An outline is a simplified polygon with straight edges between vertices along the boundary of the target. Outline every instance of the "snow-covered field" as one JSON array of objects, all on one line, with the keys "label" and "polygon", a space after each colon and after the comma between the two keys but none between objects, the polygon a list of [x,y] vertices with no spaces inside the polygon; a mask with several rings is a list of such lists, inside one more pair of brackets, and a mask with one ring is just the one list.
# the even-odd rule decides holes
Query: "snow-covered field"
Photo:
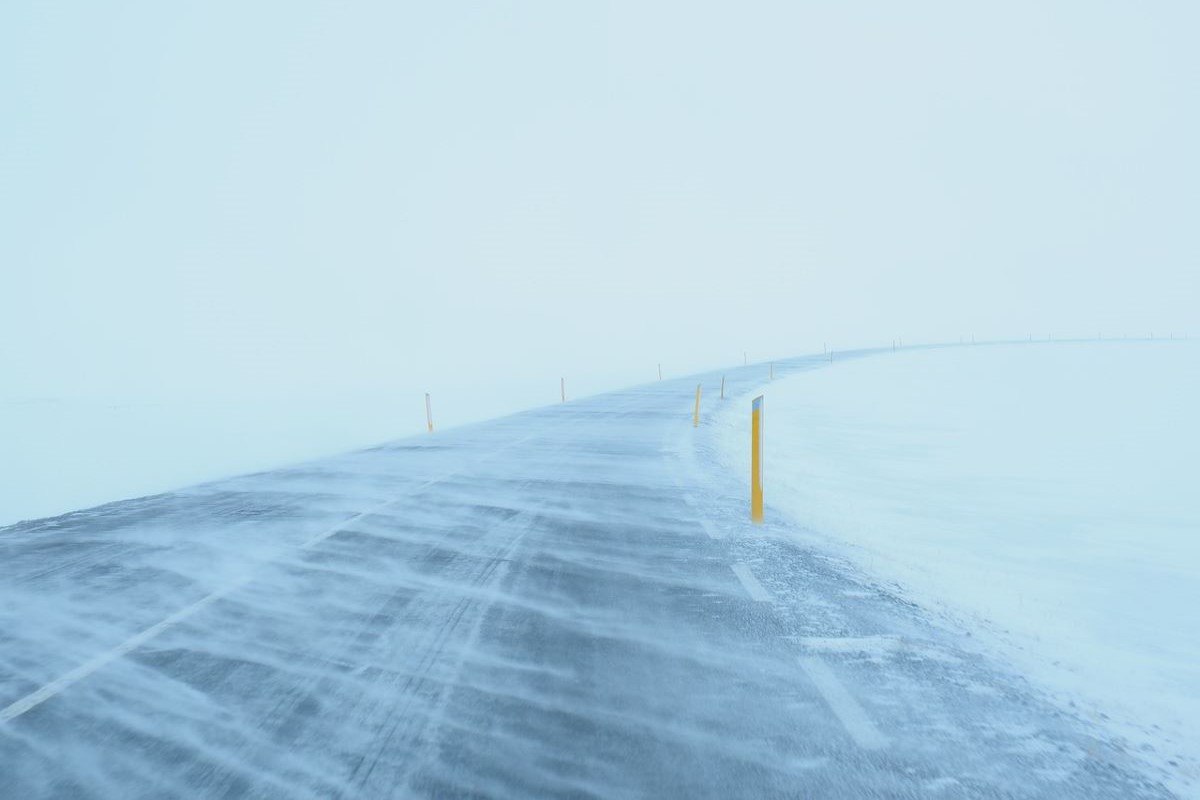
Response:
[{"label": "snow-covered field", "polygon": [[413,420],[423,413],[414,399],[411,409],[398,409],[393,397],[245,398],[234,400],[135,400],[108,398],[0,398],[0,525],[55,515],[107,502],[169,490],[238,473],[259,470],[370,445],[395,436],[404,410]]},{"label": "snow-covered field", "polygon": [[[983,646],[1008,658],[1035,682],[1125,739],[1128,748],[1163,766],[1186,795],[1197,790],[1200,755],[1200,346],[1192,341],[1130,343],[1024,344],[901,351],[848,361],[766,385],[765,482],[768,513],[785,513],[807,526],[815,542],[834,550],[923,605],[965,624]],[[724,457],[745,475],[748,459],[744,408],[722,414]]]},{"label": "snow-covered field", "polygon": [[[70,397],[0,396],[0,525],[52,516],[113,501],[157,493],[243,473],[263,470],[342,453],[425,431],[424,393],[415,387],[384,385],[347,391],[300,391],[204,397],[160,396],[76,396]],[[558,379],[546,378],[540,382],[496,382],[487,393],[470,386],[457,386],[434,396],[434,418],[439,430],[484,420],[558,400]],[[605,374],[590,382],[575,381],[567,386],[570,393],[593,392],[614,380]]]},{"label": "snow-covered field", "polygon": [[[243,473],[270,469],[338,454],[425,432],[424,388],[395,378],[344,389],[310,386],[201,396],[165,391],[153,394],[45,396],[0,388],[0,525],[52,516],[105,503],[162,492]],[[434,423],[440,431],[558,402],[560,389],[558,375],[530,368],[505,376],[468,376],[432,387]],[[650,378],[654,365],[638,373],[603,368],[594,374],[566,379],[569,400]]]}]

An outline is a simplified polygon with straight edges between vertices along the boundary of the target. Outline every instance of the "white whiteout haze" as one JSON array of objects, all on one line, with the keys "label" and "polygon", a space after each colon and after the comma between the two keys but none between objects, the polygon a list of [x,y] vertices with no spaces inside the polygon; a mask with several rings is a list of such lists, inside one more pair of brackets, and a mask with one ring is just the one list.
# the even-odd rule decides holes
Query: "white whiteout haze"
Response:
[{"label": "white whiteout haze", "polygon": [[[960,622],[1042,684],[1116,731],[1133,750],[1155,758],[1189,796],[1196,791],[1200,751],[1200,521],[1196,479],[1200,437],[1200,342],[1035,344],[911,351],[853,360],[767,385],[765,480],[768,509],[800,520],[823,549],[832,547],[878,579],[897,584],[903,594]],[[734,470],[748,471],[747,409],[731,408],[724,413],[726,457]]]},{"label": "white whiteout haze", "polygon": [[[1194,36],[1200,11],[1195,3],[748,3],[337,3],[43,3],[15,0],[0,5],[0,399],[162,404],[173,411],[267,396],[284,409],[296,440],[324,445],[342,425],[318,397],[332,393],[396,410],[370,437],[422,431],[424,391],[448,425],[555,400],[560,376],[573,396],[651,379],[659,361],[668,377],[708,367],[854,344],[1050,333],[1082,335],[1194,329],[1200,285],[1194,224],[1200,180]],[[4,441],[5,460],[27,457]]]}]

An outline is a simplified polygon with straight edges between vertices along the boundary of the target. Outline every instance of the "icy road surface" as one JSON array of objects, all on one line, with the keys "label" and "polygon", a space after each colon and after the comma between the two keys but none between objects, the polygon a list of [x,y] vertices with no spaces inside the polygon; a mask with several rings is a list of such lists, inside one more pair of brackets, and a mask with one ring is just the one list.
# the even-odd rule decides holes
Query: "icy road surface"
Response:
[{"label": "icy road surface", "polygon": [[[975,653],[969,638],[942,628],[831,557],[802,544],[767,499],[768,524],[755,528],[747,521],[744,477],[719,468],[715,427],[692,428],[693,379],[657,383],[331,459],[0,529],[0,797],[403,797],[407,796],[960,797],[1134,798],[1167,796],[1144,777],[1143,766],[1091,725],[1050,705],[1035,687]],[[730,370],[726,402],[749,406],[747,390],[764,382],[765,365]],[[716,408],[720,375],[705,375],[704,413]],[[823,366],[820,358],[776,363],[776,375]]]}]

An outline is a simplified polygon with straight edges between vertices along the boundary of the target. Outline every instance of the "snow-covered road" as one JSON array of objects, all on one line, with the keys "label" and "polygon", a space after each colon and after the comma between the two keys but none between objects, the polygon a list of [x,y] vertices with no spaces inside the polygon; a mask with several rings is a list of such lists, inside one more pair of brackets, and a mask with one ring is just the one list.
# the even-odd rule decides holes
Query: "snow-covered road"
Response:
[{"label": "snow-covered road", "polygon": [[[0,529],[0,797],[357,797],[450,796],[1161,797],[1134,759],[1109,743],[1101,731],[1046,702],[1027,682],[975,653],[968,639],[929,622],[915,609],[799,539],[767,498],[768,524],[754,528],[747,519],[744,477],[721,469],[713,416],[721,375],[704,379],[704,425],[691,427],[695,378],[660,382],[336,458]],[[729,370],[725,403],[748,405],[748,391],[764,382],[765,365]],[[775,363],[776,376],[823,366],[820,357]]]}]

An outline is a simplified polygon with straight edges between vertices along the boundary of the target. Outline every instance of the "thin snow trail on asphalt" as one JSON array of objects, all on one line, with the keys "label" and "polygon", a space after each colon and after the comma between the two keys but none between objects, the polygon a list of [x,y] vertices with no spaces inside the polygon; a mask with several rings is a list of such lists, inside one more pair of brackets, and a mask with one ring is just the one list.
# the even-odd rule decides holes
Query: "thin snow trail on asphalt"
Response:
[{"label": "thin snow trail on asphalt", "polygon": [[[960,639],[801,540],[780,517],[753,527],[746,518],[743,480],[718,468],[712,429],[690,423],[695,377],[599,396],[339,457],[0,529],[0,797],[781,796],[1163,797],[1132,760],[1081,720],[1049,705],[1029,685],[978,656]],[[727,371],[726,403],[745,403],[767,367],[754,364]],[[705,416],[716,407],[721,373],[703,375]],[[775,363],[776,376],[826,363],[816,358]]]},{"label": "thin snow trail on asphalt", "polygon": [[[0,722],[6,722],[23,714],[116,659],[128,653],[214,602],[237,590],[253,579],[247,576],[214,591],[126,640],[113,649],[98,655],[85,663],[5,707],[0,709]],[[300,549],[309,548],[371,515],[379,512],[396,503],[399,498],[394,498],[383,502],[368,511],[363,511],[323,532],[317,534],[300,545]],[[486,457],[493,456],[504,449],[518,445],[530,437],[525,437],[501,448]],[[446,478],[436,478],[418,486],[417,490],[425,489]]]}]

